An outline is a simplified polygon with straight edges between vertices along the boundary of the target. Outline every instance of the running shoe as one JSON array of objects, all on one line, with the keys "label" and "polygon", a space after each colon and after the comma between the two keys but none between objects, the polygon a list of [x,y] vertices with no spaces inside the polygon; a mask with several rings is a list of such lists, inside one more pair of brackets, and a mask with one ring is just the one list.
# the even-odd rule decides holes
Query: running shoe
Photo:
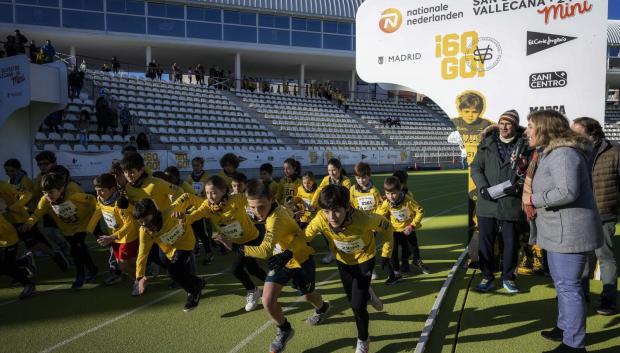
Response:
[{"label": "running shoe", "polygon": [[246,312],[250,312],[256,308],[262,296],[262,291],[261,289],[257,287],[252,291],[248,291],[246,297],[246,303],[245,308]]},{"label": "running shoe", "polygon": [[377,311],[383,311],[384,306],[382,302],[377,296],[372,288],[373,287],[369,287],[369,299],[368,301],[371,306]]},{"label": "running shoe", "polygon": [[494,280],[484,279],[475,287],[476,292],[477,291],[482,292],[488,292],[494,289],[495,287],[493,281]]},{"label": "running shoe", "polygon": [[373,280],[375,280],[379,279],[379,275],[378,274],[376,270],[375,272],[374,268],[371,276],[372,281]]},{"label": "running shoe", "polygon": [[369,339],[363,341],[359,339],[357,341],[357,345],[355,353],[369,353],[369,343],[370,343]]},{"label": "running shoe", "polygon": [[314,311],[313,315],[310,316],[306,321],[307,324],[314,326],[318,325],[324,322],[325,318],[326,318],[327,314],[331,308],[331,303],[330,305],[329,301],[324,301],[325,309],[322,313],[317,310]]},{"label": "running shoe", "polygon": [[94,267],[93,269],[87,272],[85,279],[85,283],[91,283],[96,277],[99,271],[97,267]]},{"label": "running shoe", "polygon": [[515,281],[513,280],[504,280],[503,283],[503,288],[506,289],[507,292],[512,294],[520,292],[519,291],[519,289]]},{"label": "running shoe", "polygon": [[333,262],[335,258],[335,255],[331,252],[330,252],[322,258],[321,262],[324,264],[329,264]]},{"label": "running shoe", "polygon": [[290,330],[282,330],[278,327],[277,330],[276,335],[270,346],[270,353],[279,353],[284,352],[284,350],[288,341],[293,338],[295,331],[291,326]]},{"label": "running shoe", "polygon": [[200,300],[201,294],[201,290],[194,293],[188,293],[186,303],[183,310],[184,312],[188,312],[194,309],[198,306]]},{"label": "running shoe", "polygon": [[104,285],[109,286],[111,286],[118,283],[122,280],[122,277],[120,273],[119,273],[115,270],[111,270],[108,275],[104,281]]},{"label": "running shoe", "polygon": [[71,288],[74,289],[79,289],[83,287],[84,283],[84,277],[82,276],[78,276],[74,281]]},{"label": "running shoe", "polygon": [[422,260],[414,260],[413,263],[422,273],[426,274],[430,274],[431,272],[429,268],[424,264]]},{"label": "running shoe", "polygon": [[386,285],[392,285],[396,284],[402,280],[402,276],[399,271],[394,271],[394,275],[389,276],[388,278],[385,282]]},{"label": "running shoe", "polygon": [[36,289],[35,284],[31,282],[31,283],[25,285],[22,291],[19,296],[20,301],[21,300],[26,299],[32,296],[36,293]]}]

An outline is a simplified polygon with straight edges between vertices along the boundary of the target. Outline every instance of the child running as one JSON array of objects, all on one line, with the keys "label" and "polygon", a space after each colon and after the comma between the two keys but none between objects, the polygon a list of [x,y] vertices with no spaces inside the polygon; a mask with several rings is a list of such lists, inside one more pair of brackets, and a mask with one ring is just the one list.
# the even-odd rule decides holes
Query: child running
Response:
[{"label": "child running", "polygon": [[[253,258],[269,259],[269,272],[265,281],[262,299],[264,309],[277,326],[276,336],[270,346],[270,352],[275,353],[283,352],[287,343],[294,335],[294,329],[286,318],[278,301],[283,287],[292,281],[292,287],[296,289],[303,298],[314,306],[314,312],[305,322],[311,325],[317,325],[323,322],[330,308],[329,302],[323,301],[321,295],[315,291],[315,266],[313,257],[314,249],[307,245],[304,234],[290,214],[284,207],[277,204],[268,185],[261,180],[253,180],[248,183],[246,194],[249,206],[259,222],[264,223],[266,231],[263,241],[257,246],[244,245],[239,248],[244,254]],[[232,240],[220,237],[229,247]]]},{"label": "child running", "polygon": [[18,239],[16,230],[3,216],[0,209],[0,274],[5,274],[9,276],[14,280],[18,282],[24,287],[18,299],[25,299],[33,296],[36,292],[35,284],[31,278],[34,274],[35,269],[32,257],[32,253],[28,253],[26,257],[18,260],[16,258],[18,247],[17,243]]},{"label": "child running", "polygon": [[[409,263],[409,246],[406,238],[411,237],[415,239],[415,244],[414,265],[418,267],[423,273],[430,273],[420,258],[419,248],[417,244],[416,230],[421,228],[421,223],[424,212],[422,206],[407,194],[402,191],[402,186],[398,177],[390,176],[385,179],[384,183],[384,187],[386,199],[377,210],[377,213],[389,219],[394,229],[394,250],[392,254],[392,265],[394,269],[394,276],[390,276],[385,283],[389,285],[398,282],[402,277],[400,271],[405,272],[410,272]],[[399,247],[401,251],[400,261],[399,259]]]},{"label": "child running", "polygon": [[[346,173],[339,159],[333,158],[328,161],[327,171],[328,175],[324,177],[322,181],[319,185],[314,195],[311,205],[313,209],[317,209],[319,205],[319,197],[322,190],[329,185],[340,185],[344,187],[349,190],[352,185],[350,179],[346,175]],[[320,261],[324,264],[328,264],[334,261],[335,257],[331,251]]]},{"label": "child running", "polygon": [[301,172],[301,166],[299,162],[292,158],[287,158],[283,164],[283,173],[284,175],[280,180],[277,187],[276,200],[279,204],[291,210],[295,208],[293,200],[296,195],[296,192],[301,184],[300,176]]},{"label": "child running", "polygon": [[194,157],[191,162],[192,164],[192,173],[188,176],[186,180],[192,187],[195,193],[200,196],[204,197],[204,185],[209,176],[204,170],[204,159],[201,157]]},{"label": "child running", "polygon": [[255,286],[248,274],[248,272],[261,281],[264,281],[267,275],[255,259],[244,255],[240,250],[240,246],[256,246],[261,244],[264,234],[260,234],[250,219],[246,211],[247,201],[244,194],[230,195],[228,186],[223,178],[217,175],[209,178],[205,184],[206,201],[192,194],[183,194],[171,207],[176,211],[186,210],[189,206],[197,209],[189,215],[194,219],[207,218],[214,224],[214,233],[218,233],[232,242],[233,258],[231,267],[233,275],[240,281],[247,291],[245,310],[249,312],[255,309],[262,294],[261,289]]},{"label": "child running", "polygon": [[[85,241],[88,224],[96,206],[96,201],[94,197],[84,193],[68,191],[65,176],[54,173],[48,173],[42,178],[41,187],[44,195],[38,203],[37,208],[25,224],[20,227],[20,232],[29,232],[38,221],[45,215],[50,215],[70,245],[70,250],[76,269],[76,278],[72,285],[73,290],[82,288],[83,284],[93,281],[98,272],[98,268],[94,264]],[[85,266],[88,271],[85,275]]]},{"label": "child running", "polygon": [[311,208],[312,199],[317,189],[313,172],[306,172],[302,177],[302,181],[296,192],[295,201],[297,207],[296,218],[301,228],[305,229],[316,213]]},{"label": "child running", "polygon": [[[88,225],[88,232],[92,233],[102,217],[110,233],[106,235],[100,236],[97,240],[98,244],[102,246],[111,246],[115,258],[121,272],[126,273],[134,282],[136,269],[136,259],[139,247],[138,232],[138,228],[137,224],[133,218],[133,208],[125,197],[121,195],[120,191],[117,185],[116,179],[112,174],[104,173],[94,179],[93,184],[97,197],[97,203],[95,211]],[[133,295],[138,295],[137,287],[134,286]],[[119,281],[105,282],[105,285],[111,285]]]},{"label": "child running", "polygon": [[369,353],[369,315],[367,309],[368,300],[375,300],[371,296],[370,287],[372,271],[374,267],[376,247],[375,232],[381,235],[384,242],[381,251],[382,264],[389,262],[389,257],[392,251],[392,238],[393,228],[385,218],[375,214],[367,214],[351,207],[349,190],[339,185],[328,185],[321,192],[319,199],[319,205],[321,209],[305,230],[306,237],[309,243],[317,234],[322,234],[328,238],[330,247],[336,254],[336,260],[342,284],[354,314],[358,333],[356,353]]},{"label": "child running", "polygon": [[273,180],[273,165],[269,163],[265,163],[260,166],[259,170],[260,180],[264,182],[270,189],[271,195],[277,195],[279,184]]},{"label": "child running", "polygon": [[227,153],[221,157],[219,162],[222,169],[218,175],[223,178],[229,188],[231,187],[232,177],[237,170],[240,164],[240,161],[238,156],[232,153]]},{"label": "child running", "polygon": [[34,188],[33,181],[29,178],[27,174],[22,168],[20,161],[16,159],[8,159],[4,164],[5,173],[9,178],[9,183],[15,186],[19,191],[24,192],[28,192],[32,193]]},{"label": "child running", "polygon": [[198,306],[205,281],[193,274],[193,251],[195,244],[195,240],[191,226],[194,220],[179,213],[174,214],[169,210],[162,211],[158,210],[153,200],[149,199],[142,199],[135,204],[133,215],[140,227],[139,236],[139,248],[136,266],[137,294],[141,295],[144,291],[147,281],[145,274],[147,261],[153,244],[157,244],[159,248],[159,254],[161,261],[166,267],[171,278],[187,292],[187,299],[183,311],[188,312]]}]

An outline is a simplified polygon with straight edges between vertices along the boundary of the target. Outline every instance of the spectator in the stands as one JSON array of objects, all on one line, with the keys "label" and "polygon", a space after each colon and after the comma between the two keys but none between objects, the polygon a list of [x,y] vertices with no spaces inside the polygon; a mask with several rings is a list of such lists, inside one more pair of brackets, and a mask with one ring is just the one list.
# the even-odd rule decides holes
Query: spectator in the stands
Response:
[{"label": "spectator in the stands", "polygon": [[157,65],[155,61],[156,60],[152,60],[148,63],[147,67],[146,74],[145,76],[153,80],[156,78],[157,74]]},{"label": "spectator in the stands", "polygon": [[100,97],[96,100],[95,105],[96,112],[97,130],[97,134],[100,136],[107,133],[107,130],[109,126],[109,103],[107,99],[105,90],[101,90]]},{"label": "spectator in the stands", "polygon": [[31,40],[29,46],[29,56],[30,60],[32,63],[36,63],[36,57],[39,50],[39,49],[36,45],[34,40]]},{"label": "spectator in the stands", "polygon": [[106,72],[111,72],[112,70],[108,65],[107,63],[104,63],[101,68],[101,71]]},{"label": "spectator in the stands", "polygon": [[44,64],[46,61],[46,56],[44,48],[40,48],[38,53],[36,56],[35,63],[38,64]]},{"label": "spectator in the stands", "polygon": [[150,150],[150,144],[148,140],[147,135],[143,132],[139,134],[138,135],[136,141],[137,146],[138,150]]},{"label": "spectator in the stands", "polygon": [[135,149],[137,152],[137,145],[136,138],[135,136],[131,136],[129,139],[129,143],[125,146],[123,150],[130,149]]},{"label": "spectator in the stands", "polygon": [[156,75],[157,79],[161,81],[162,80],[162,76],[164,72],[163,67],[162,68],[161,64],[157,64],[156,67]]},{"label": "spectator in the stands", "polygon": [[87,65],[85,59],[83,59],[81,63],[79,68],[81,72],[86,72],[87,70]]},{"label": "spectator in the stands", "polygon": [[130,111],[127,105],[126,105],[122,103],[120,104],[119,105],[120,117],[120,121],[122,128],[122,136],[123,138],[129,133],[132,122],[132,116]]},{"label": "spectator in the stands", "polygon": [[1,49],[0,50],[0,58],[4,58],[6,55],[5,51]]},{"label": "spectator in the stands", "polygon": [[81,71],[79,71],[77,66],[74,66],[72,71],[70,72],[68,77],[69,93],[69,98],[78,98],[82,89],[84,80],[84,73]]},{"label": "spectator in the stands", "polygon": [[22,34],[21,34],[20,30],[15,30],[14,34],[15,38],[15,42],[17,54],[26,54],[26,47],[25,47],[28,42],[27,38]]},{"label": "spectator in the stands", "polygon": [[121,65],[116,56],[113,56],[112,59],[112,72],[114,73],[118,73],[120,69]]},{"label": "spectator in the stands", "polygon": [[401,127],[402,125],[401,126],[401,121],[400,117],[397,117],[393,120],[392,125],[395,126]]},{"label": "spectator in the stands", "polygon": [[45,63],[50,63],[54,61],[54,58],[56,53],[55,49],[51,43],[49,39],[45,41],[45,45],[43,47],[45,54]]},{"label": "spectator in the stands", "polygon": [[6,42],[4,43],[5,53],[6,51],[6,56],[9,57],[17,55],[17,53],[15,41],[15,37],[11,35],[10,35],[6,37]]},{"label": "spectator in the stands", "polygon": [[174,83],[181,82],[182,77],[181,76],[181,70],[177,63],[173,63],[172,67],[171,68],[171,73],[170,73],[173,77],[173,81]]},{"label": "spectator in the stands", "polygon": [[60,134],[59,125],[61,124],[64,111],[65,110],[60,110],[53,113],[52,113],[45,118],[44,123],[48,128],[50,132],[54,132]]},{"label": "spectator in the stands", "polygon": [[88,143],[88,138],[90,127],[90,113],[84,109],[80,112],[80,116],[77,124],[77,128],[79,132],[79,140],[82,145],[86,147]]},{"label": "spectator in the stands", "polygon": [[116,99],[112,98],[110,102],[109,117],[109,125],[111,130],[111,134],[112,136],[116,135],[116,131],[119,126],[119,103]]}]

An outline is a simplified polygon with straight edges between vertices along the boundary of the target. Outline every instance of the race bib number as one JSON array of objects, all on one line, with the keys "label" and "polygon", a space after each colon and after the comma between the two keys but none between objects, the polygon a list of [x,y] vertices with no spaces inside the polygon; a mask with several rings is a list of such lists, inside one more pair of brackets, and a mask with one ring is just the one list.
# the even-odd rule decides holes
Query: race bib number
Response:
[{"label": "race bib number", "polygon": [[220,225],[220,230],[221,234],[228,238],[238,238],[242,237],[243,233],[243,231],[239,221],[234,221],[234,222],[227,225],[223,224]]},{"label": "race bib number", "polygon": [[108,228],[112,229],[116,229],[118,226],[116,219],[113,213],[103,212],[102,211],[102,216]]},{"label": "race bib number", "polygon": [[404,209],[396,210],[392,210],[391,213],[392,215],[397,221],[402,222],[406,221],[410,218],[411,214],[409,209],[407,208],[402,208]]},{"label": "race bib number", "polygon": [[358,208],[363,211],[371,211],[375,209],[376,207],[376,202],[374,197],[372,196],[359,196],[361,197],[357,197],[358,204]]},{"label": "race bib number", "polygon": [[7,212],[7,205],[4,199],[0,198],[0,214],[3,214]]},{"label": "race bib number", "polygon": [[77,212],[77,208],[74,203],[70,201],[65,202],[57,205],[52,205],[53,212],[65,223],[77,223],[78,221]]},{"label": "race bib number", "polygon": [[159,238],[162,242],[168,245],[172,245],[179,239],[184,235],[184,229],[182,225],[178,225],[176,226],[166,233],[162,234]]},{"label": "race bib number", "polygon": [[203,190],[204,192],[204,187],[203,183],[199,182],[194,182],[193,181],[192,186],[194,190],[197,194],[202,194]]},{"label": "race bib number", "polygon": [[351,254],[358,253],[364,250],[365,246],[366,246],[363,240],[362,239],[358,239],[350,242],[345,242],[334,240],[333,240],[336,248],[337,248],[339,252],[341,252],[345,254]]}]

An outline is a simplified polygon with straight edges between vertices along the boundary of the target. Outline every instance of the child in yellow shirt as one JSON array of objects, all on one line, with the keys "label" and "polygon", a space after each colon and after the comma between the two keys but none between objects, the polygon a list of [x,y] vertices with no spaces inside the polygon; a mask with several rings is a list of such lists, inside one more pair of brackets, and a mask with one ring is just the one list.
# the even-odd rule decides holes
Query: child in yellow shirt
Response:
[{"label": "child in yellow shirt", "polygon": [[299,162],[293,158],[287,158],[283,164],[283,176],[278,183],[277,190],[275,198],[279,205],[282,205],[290,210],[294,211],[295,207],[294,198],[301,183],[300,174],[301,176],[301,166]]},{"label": "child in yellow shirt", "polygon": [[[409,237],[413,238],[414,250],[414,260],[413,264],[419,268],[423,273],[429,273],[428,269],[420,258],[420,253],[417,241],[416,230],[421,229],[421,223],[424,213],[424,208],[409,195],[404,193],[400,181],[397,177],[391,176],[385,179],[384,184],[384,188],[386,199],[377,211],[377,213],[389,219],[394,229],[394,249],[392,255],[392,265],[394,269],[395,278],[387,280],[398,281],[401,277],[400,271],[405,272],[410,272],[409,263],[409,245],[407,241]],[[399,259],[399,247],[401,251],[400,261]]]},{"label": "child in yellow shirt", "polygon": [[35,294],[36,290],[35,285],[30,277],[34,276],[35,269],[32,254],[30,252],[23,258],[18,260],[16,257],[18,249],[17,237],[17,233],[12,224],[7,221],[0,212],[0,274],[5,274],[9,276],[14,280],[22,284],[24,288],[19,296],[19,299],[25,299],[30,297]]},{"label": "child in yellow shirt", "polygon": [[317,185],[315,182],[315,178],[313,172],[306,172],[302,177],[302,182],[297,189],[295,199],[296,209],[297,207],[296,217],[301,228],[305,229],[314,216],[316,211],[313,211],[311,206],[312,200],[317,189]]},{"label": "child in yellow shirt", "polygon": [[190,184],[197,195],[204,197],[204,185],[209,176],[204,170],[204,159],[201,157],[194,157],[191,162],[192,164],[192,173],[187,177],[186,182]]}]

